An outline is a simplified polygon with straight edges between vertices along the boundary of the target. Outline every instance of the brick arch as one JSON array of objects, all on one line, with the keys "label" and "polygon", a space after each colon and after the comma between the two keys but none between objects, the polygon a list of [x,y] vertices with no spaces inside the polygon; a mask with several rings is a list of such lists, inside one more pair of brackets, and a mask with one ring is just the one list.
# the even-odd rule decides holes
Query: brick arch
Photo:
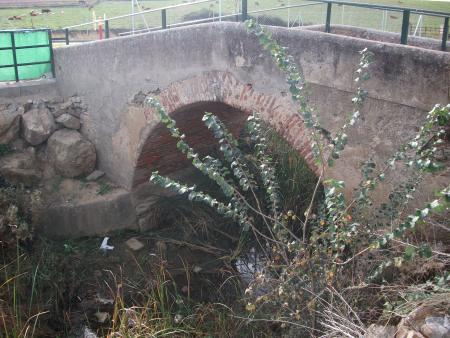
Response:
[{"label": "brick arch", "polygon": [[[301,117],[297,113],[287,93],[267,94],[254,90],[253,85],[241,83],[232,74],[225,72],[206,72],[199,75],[173,83],[166,88],[152,95],[157,98],[168,113],[177,121],[177,125],[186,135],[188,143],[201,154],[206,154],[212,145],[217,143],[203,124],[201,118],[206,110],[216,114],[227,126],[236,137],[244,125],[247,116],[253,112],[258,112],[264,120],[276,129],[278,133],[292,145],[306,161],[308,165],[313,171],[317,172],[317,168],[314,164],[309,140]],[[166,128],[157,119],[151,109],[145,109],[145,115],[149,126],[142,134],[133,176],[132,186],[135,187],[148,181],[152,171],[156,170],[167,175],[175,172],[190,164],[176,149],[175,139],[171,138]]]}]

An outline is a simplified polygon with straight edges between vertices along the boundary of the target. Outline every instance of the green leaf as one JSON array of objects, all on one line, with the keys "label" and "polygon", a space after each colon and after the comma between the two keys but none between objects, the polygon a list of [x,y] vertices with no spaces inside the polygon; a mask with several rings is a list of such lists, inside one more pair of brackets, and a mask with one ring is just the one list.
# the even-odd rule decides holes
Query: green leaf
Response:
[{"label": "green leaf", "polygon": [[432,251],[431,247],[427,244],[422,244],[420,247],[419,251],[419,255],[422,257],[426,258],[430,258],[432,255]]},{"label": "green leaf", "polygon": [[404,253],[403,257],[404,255],[405,260],[409,261],[415,256],[416,250],[413,246],[407,246],[405,249]]},{"label": "green leaf", "polygon": [[[328,185],[337,189],[343,189],[345,186],[345,182],[340,180],[332,179],[327,179],[329,180],[325,180],[324,183],[326,185]],[[334,194],[334,189],[333,192]]]},{"label": "green leaf", "polygon": [[439,207],[440,205],[440,201],[437,199],[433,201],[429,204],[429,206],[431,209],[435,209]]},{"label": "green leaf", "polygon": [[427,208],[423,209],[422,209],[420,213],[422,217],[423,218],[427,217],[427,216],[429,213],[429,209]]}]

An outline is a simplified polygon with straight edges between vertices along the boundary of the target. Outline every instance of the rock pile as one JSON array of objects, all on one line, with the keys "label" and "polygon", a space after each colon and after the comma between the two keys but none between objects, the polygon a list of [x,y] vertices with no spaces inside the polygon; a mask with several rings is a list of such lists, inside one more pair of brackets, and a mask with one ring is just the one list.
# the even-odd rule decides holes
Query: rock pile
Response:
[{"label": "rock pile", "polygon": [[95,170],[96,158],[96,153],[94,145],[77,131],[81,128],[81,116],[86,113],[86,108],[79,97],[72,97],[66,100],[58,99],[48,100],[30,101],[23,103],[0,104],[0,145],[6,150],[0,158],[0,173],[11,185],[23,184],[27,186],[33,186],[39,183],[43,176],[43,172],[50,167],[61,176],[71,178],[90,174]]},{"label": "rock pile", "polygon": [[448,313],[449,305],[449,300],[442,300],[444,301],[439,301],[434,304],[424,304],[418,307],[406,317],[402,319],[397,326],[390,326],[372,325],[368,328],[367,333],[363,338],[446,338],[450,337],[450,317]]},{"label": "rock pile", "polygon": [[15,139],[19,135],[21,114],[15,107],[8,106],[0,110],[0,144],[8,144]]}]

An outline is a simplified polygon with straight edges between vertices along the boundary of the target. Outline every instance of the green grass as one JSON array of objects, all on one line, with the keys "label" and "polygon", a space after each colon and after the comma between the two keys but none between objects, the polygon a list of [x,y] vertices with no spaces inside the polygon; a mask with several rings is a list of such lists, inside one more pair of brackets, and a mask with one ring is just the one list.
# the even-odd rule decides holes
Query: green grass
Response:
[{"label": "green grass", "polygon": [[[96,17],[111,17],[130,13],[130,1],[107,1],[99,4],[91,11],[85,7],[78,7],[52,8],[53,14],[33,17],[29,15],[32,9],[0,9],[0,29],[35,28],[48,27],[54,29],[60,29],[64,27],[93,20],[94,12]],[[344,7],[344,14],[341,7],[335,6],[333,13],[333,23],[341,23],[364,27],[381,28],[381,11]],[[359,1],[353,0],[356,2],[373,3],[450,12],[450,2],[423,0],[363,0]],[[325,6],[321,5],[292,10],[289,14],[291,20],[300,18],[305,23],[319,24],[324,22],[325,14]],[[184,7],[168,11],[168,23],[178,22],[183,15],[206,8],[218,12],[218,1],[209,3]],[[249,0],[248,6],[250,11],[287,5],[289,0]],[[184,0],[140,0],[141,5],[147,9],[154,9],[188,2]],[[401,14],[395,13],[389,13],[387,29],[391,31],[398,31],[401,24]],[[128,18],[115,21],[110,23],[112,29],[130,29],[132,21]],[[160,26],[160,12],[146,14],[145,19],[150,26]],[[438,28],[442,23],[442,19],[429,17],[425,17],[423,25]],[[222,8],[224,13],[231,14],[234,8],[234,0],[223,0]],[[287,9],[283,9],[265,14],[279,17],[286,20],[288,15]],[[142,18],[138,17],[135,24],[139,28],[145,26]],[[7,19],[13,16],[22,16],[22,19],[12,21]],[[411,15],[411,21],[413,26],[417,20],[417,16]],[[304,2],[300,0],[290,0],[291,4]],[[91,29],[91,26],[86,26],[86,29]]]},{"label": "green grass", "polygon": [[[381,29],[383,11],[377,10],[354,7],[334,5],[332,9],[332,24],[343,24],[366,28]],[[439,1],[419,0],[349,0],[354,2],[378,4],[438,11],[450,12],[450,2]],[[315,6],[292,9],[289,12],[290,21],[300,22],[304,24],[325,24],[326,5]],[[398,12],[388,12],[387,20],[385,30],[399,33],[401,30],[402,18],[402,14]],[[435,37],[439,34],[438,29],[443,23],[443,19],[426,15],[423,19],[423,26],[434,28],[434,32],[429,35]],[[265,8],[269,8],[275,4],[277,7],[282,2],[271,0],[256,0],[258,1],[249,0],[249,11]],[[287,20],[288,14],[288,10],[284,9],[268,14]],[[415,27],[419,16],[412,14],[410,20],[412,26]],[[298,3],[302,3],[299,1],[291,0],[291,4]],[[265,22],[261,20],[262,25]],[[287,3],[287,0],[282,1]]]},{"label": "green grass", "polygon": [[[4,29],[25,28],[39,28],[46,27],[54,29],[60,29],[66,26],[92,21],[94,17],[94,12],[97,18],[105,16],[110,17],[127,14],[131,12],[130,1],[115,1],[111,2],[103,2],[96,6],[91,10],[85,7],[65,7],[51,8],[53,14],[41,15],[32,18],[29,14],[33,8],[5,9],[0,10],[0,28]],[[154,9],[183,3],[186,0],[141,0],[140,3],[144,9]],[[168,14],[169,23],[172,16],[179,17],[187,13],[201,9],[209,6],[209,4],[203,4],[201,5],[189,6],[182,9],[171,10]],[[131,28],[131,19],[125,19],[111,22],[111,28]],[[150,25],[155,25],[160,24],[160,13],[149,13],[144,17]],[[139,26],[143,26],[143,22],[142,17],[137,17],[135,23]],[[22,20],[16,20],[12,21],[7,19],[15,15],[22,17]],[[39,13],[40,9],[34,9]],[[85,26],[86,29],[91,27]]]}]

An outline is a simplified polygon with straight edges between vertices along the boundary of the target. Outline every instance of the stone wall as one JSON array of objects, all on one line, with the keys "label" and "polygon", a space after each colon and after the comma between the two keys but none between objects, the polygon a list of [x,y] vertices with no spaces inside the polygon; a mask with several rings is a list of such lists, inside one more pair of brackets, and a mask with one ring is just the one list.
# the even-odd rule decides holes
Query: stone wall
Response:
[{"label": "stone wall", "polygon": [[78,132],[81,127],[80,116],[86,113],[86,108],[78,97],[71,97],[66,100],[59,98],[19,101],[0,104],[0,144],[3,150],[3,154],[0,158],[0,174],[7,184],[18,185],[22,184],[29,187],[35,187],[40,185],[47,179],[51,179],[56,175],[71,178],[89,175],[96,167],[96,153],[94,145]]}]

